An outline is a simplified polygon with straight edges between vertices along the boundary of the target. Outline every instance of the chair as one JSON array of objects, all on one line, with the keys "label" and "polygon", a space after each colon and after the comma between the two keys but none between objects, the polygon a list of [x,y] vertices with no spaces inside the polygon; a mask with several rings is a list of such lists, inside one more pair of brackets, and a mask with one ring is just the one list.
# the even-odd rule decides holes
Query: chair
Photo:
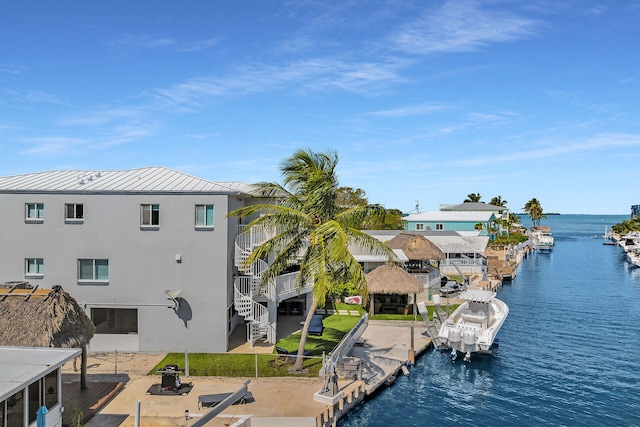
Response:
[{"label": "chair", "polygon": [[322,335],[323,331],[323,316],[321,315],[313,315],[313,316],[310,323],[308,333],[311,334],[318,335]]}]

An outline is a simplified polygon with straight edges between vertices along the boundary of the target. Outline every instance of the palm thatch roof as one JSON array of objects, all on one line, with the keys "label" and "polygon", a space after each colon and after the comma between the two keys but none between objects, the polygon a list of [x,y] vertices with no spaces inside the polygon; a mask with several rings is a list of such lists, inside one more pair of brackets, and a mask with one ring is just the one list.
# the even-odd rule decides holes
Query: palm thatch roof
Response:
[{"label": "palm thatch roof", "polygon": [[416,294],[422,292],[424,288],[423,283],[400,267],[395,265],[387,264],[378,267],[366,275],[367,286],[369,294]]},{"label": "palm thatch roof", "polygon": [[95,332],[95,327],[89,318],[71,295],[64,291],[61,286],[53,286],[52,289],[26,289],[8,288],[0,289],[0,345],[39,347],[56,347],[75,348],[87,345]]},{"label": "palm thatch roof", "polygon": [[445,260],[445,254],[434,244],[424,237],[425,236],[409,233],[400,233],[386,243],[389,248],[402,250],[409,260]]}]

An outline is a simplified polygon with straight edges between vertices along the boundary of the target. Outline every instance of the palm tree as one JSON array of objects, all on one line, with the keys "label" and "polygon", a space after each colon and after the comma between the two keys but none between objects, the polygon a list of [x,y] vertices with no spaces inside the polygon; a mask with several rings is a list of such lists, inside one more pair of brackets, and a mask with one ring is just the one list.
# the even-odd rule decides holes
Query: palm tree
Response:
[{"label": "palm tree", "polygon": [[264,226],[275,234],[254,250],[246,260],[247,266],[259,259],[270,257],[271,262],[262,277],[262,287],[274,279],[285,269],[297,263],[300,268],[295,282],[299,290],[310,280],[313,284],[313,302],[309,308],[302,332],[294,369],[300,372],[303,368],[303,354],[310,323],[316,308],[325,304],[326,297],[337,284],[354,283],[366,299],[367,293],[365,274],[361,266],[349,251],[350,244],[367,249],[373,254],[386,254],[391,261],[397,261],[395,254],[380,241],[357,229],[364,221],[378,215],[384,215],[385,209],[375,205],[357,206],[342,212],[338,203],[337,191],[339,187],[335,170],[339,159],[336,152],[316,153],[308,149],[297,151],[281,163],[280,170],[283,177],[283,185],[276,183],[256,183],[259,194],[270,199],[270,203],[249,206],[232,211],[229,215],[243,217],[262,214],[248,224],[249,227]]},{"label": "palm tree", "polygon": [[481,198],[481,195],[478,193],[471,193],[467,195],[467,199],[464,200],[464,203],[476,202],[480,202]]},{"label": "palm tree", "polygon": [[502,199],[501,196],[495,196],[497,197],[493,197],[489,203],[490,205],[502,207],[506,208],[507,201]]},{"label": "palm tree", "polygon": [[527,202],[523,208],[524,212],[528,214],[532,222],[532,226],[535,227],[539,226],[541,219],[545,219],[546,217],[543,212],[543,209],[540,203],[536,198],[533,198]]}]

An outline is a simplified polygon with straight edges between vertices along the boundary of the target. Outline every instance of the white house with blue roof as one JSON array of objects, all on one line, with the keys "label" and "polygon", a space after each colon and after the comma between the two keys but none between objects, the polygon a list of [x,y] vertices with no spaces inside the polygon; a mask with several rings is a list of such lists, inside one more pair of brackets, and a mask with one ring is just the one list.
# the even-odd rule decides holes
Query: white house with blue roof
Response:
[{"label": "white house with blue roof", "polygon": [[[428,212],[416,213],[403,217],[408,231],[455,231],[460,233],[464,233],[480,235],[488,235],[488,230],[494,227],[494,222],[496,218],[495,213],[491,211],[430,211]],[[482,230],[478,230],[477,224],[482,224]]]}]

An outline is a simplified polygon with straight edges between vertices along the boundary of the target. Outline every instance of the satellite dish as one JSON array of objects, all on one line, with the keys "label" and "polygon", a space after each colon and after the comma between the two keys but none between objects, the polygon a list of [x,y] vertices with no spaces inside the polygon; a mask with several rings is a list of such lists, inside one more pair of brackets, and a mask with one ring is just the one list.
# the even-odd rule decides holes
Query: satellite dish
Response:
[{"label": "satellite dish", "polygon": [[177,299],[182,291],[180,290],[182,289],[173,290],[173,291],[168,289],[163,292],[168,296],[168,299],[172,301],[174,305],[173,306],[169,306],[169,308],[173,308],[174,310],[178,310],[180,304],[178,299]]}]

